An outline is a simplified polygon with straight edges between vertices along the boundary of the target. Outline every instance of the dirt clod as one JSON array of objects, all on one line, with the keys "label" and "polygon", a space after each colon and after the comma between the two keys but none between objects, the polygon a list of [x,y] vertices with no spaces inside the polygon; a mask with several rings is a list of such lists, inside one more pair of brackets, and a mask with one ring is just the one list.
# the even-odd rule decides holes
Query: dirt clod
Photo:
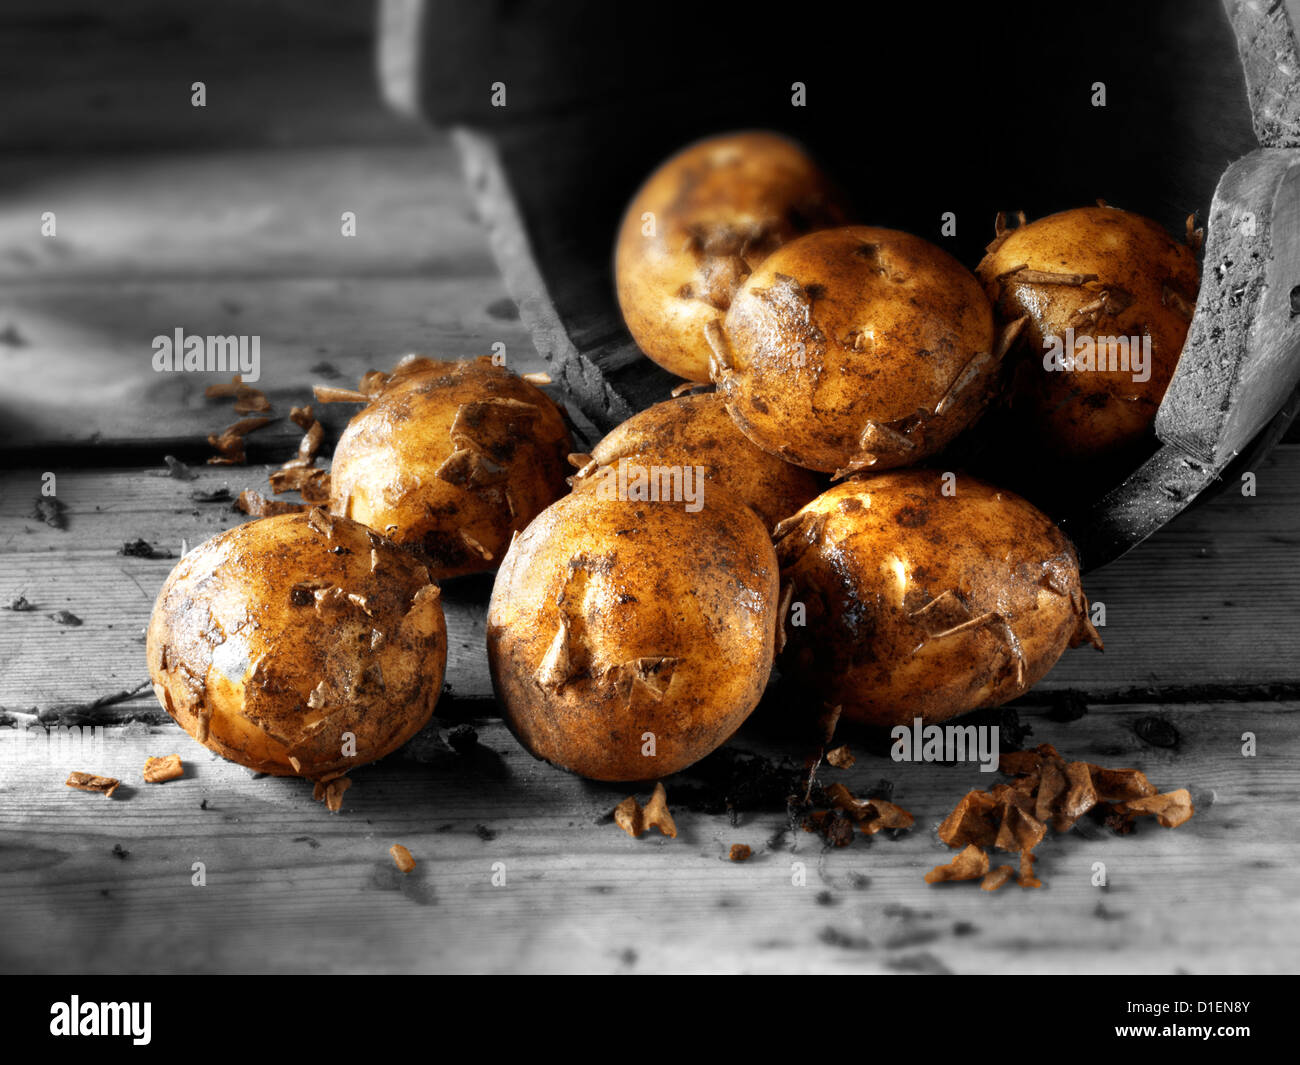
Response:
[{"label": "dirt clod", "polygon": [[39,496],[35,499],[31,516],[50,527],[61,530],[67,530],[66,507],[61,501],[53,497]]},{"label": "dirt clod", "polygon": [[118,552],[120,556],[153,559],[163,559],[175,557],[173,552],[168,549],[162,548],[152,544],[142,538],[132,541],[124,542]]}]

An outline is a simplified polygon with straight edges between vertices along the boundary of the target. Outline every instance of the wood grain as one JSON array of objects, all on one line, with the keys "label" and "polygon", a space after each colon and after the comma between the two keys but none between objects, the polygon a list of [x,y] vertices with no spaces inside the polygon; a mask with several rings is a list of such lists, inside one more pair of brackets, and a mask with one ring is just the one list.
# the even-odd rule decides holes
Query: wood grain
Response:
[{"label": "wood grain", "polygon": [[[496,273],[449,140],[429,135],[421,144],[400,147],[343,145],[307,148],[256,148],[184,152],[157,151],[108,156],[85,154],[63,156],[8,154],[0,163],[0,284],[33,287],[44,281],[188,280],[419,276],[488,278]],[[43,236],[40,217],[47,211],[56,214],[56,237]],[[344,211],[356,216],[355,236],[342,235]]]},{"label": "wood grain", "polygon": [[[417,351],[451,359],[491,354],[494,341],[506,344],[507,365],[525,370],[536,364],[531,343],[517,321],[495,317],[490,308],[505,295],[487,272],[437,278],[220,280],[200,281],[43,282],[30,286],[0,286],[0,316],[22,339],[18,346],[0,347],[0,370],[6,377],[0,447],[38,452],[49,446],[194,444],[231,423],[230,404],[204,399],[206,385],[230,381],[230,373],[161,373],[154,371],[152,338],[183,329],[187,335],[260,336],[261,376],[257,384],[286,416],[290,405],[310,402],[310,383],[324,379],[311,368],[325,362],[343,375],[333,382],[351,387],[367,368],[390,368],[404,353]],[[283,418],[254,438],[259,446],[294,439],[301,433]]]},{"label": "wood grain", "polygon": [[[349,386],[367,369],[386,366],[413,349],[449,359],[486,354],[502,342],[509,366],[525,373],[543,365],[495,269],[460,179],[457,159],[443,139],[414,148],[370,152],[348,146],[320,150],[227,152],[216,156],[161,156],[111,162],[64,173],[52,159],[14,158],[0,167],[14,192],[0,205],[0,371],[7,383],[0,397],[0,448],[38,453],[50,447],[121,446],[181,450],[228,424],[228,405],[203,400],[205,386],[230,375],[155,372],[151,339],[182,327],[187,334],[260,336],[263,388],[281,408],[308,400],[320,363],[334,367]],[[253,439],[274,455],[297,437],[297,429],[283,419]],[[39,214],[48,208],[59,218],[56,239],[40,237]],[[340,212],[357,212],[357,237],[341,236]],[[327,428],[339,429],[352,409],[326,410]]]},{"label": "wood grain", "polygon": [[[804,831],[782,834],[783,812],[741,814],[738,822],[683,808],[690,778],[667,781],[680,836],[631,839],[603,818],[628,789],[591,785],[530,759],[496,721],[479,721],[478,756],[420,765],[398,756],[356,773],[340,814],[330,815],[302,782],[258,777],[208,754],[173,727],[113,729],[99,749],[59,747],[0,728],[0,888],[6,900],[0,968],[7,971],[262,971],[304,973],[370,971],[1063,972],[1293,972],[1300,943],[1300,905],[1293,886],[1300,827],[1290,812],[1300,780],[1300,706],[1281,704],[1177,707],[1116,706],[1064,725],[1033,714],[1034,740],[1053,742],[1069,756],[1143,768],[1160,788],[1191,785],[1198,813],[1176,831],[1145,823],[1128,838],[1088,826],[1039,847],[1042,890],[983,893],[973,884],[926,886],[922,875],[950,855],[932,830],[964,790],[991,782],[974,768],[898,764],[862,753],[851,771],[825,771],[854,790],[885,776],[919,821],[912,833],[829,851]],[[109,773],[125,781],[112,801],[63,786],[70,768]],[[186,761],[186,777],[162,786],[140,783],[145,756],[176,752]],[[1134,722],[1155,712],[1178,730],[1178,750],[1149,747],[1134,732]],[[407,877],[398,873],[386,851],[396,841],[408,847],[420,865]],[[752,846],[756,857],[740,865],[724,857],[735,842]],[[1241,757],[1241,734],[1248,729],[1260,737],[1257,758]],[[772,753],[762,736],[733,741],[744,750]],[[190,885],[196,860],[206,866],[207,887]],[[1094,862],[1105,862],[1108,885],[1093,887]],[[791,884],[796,861],[806,869],[806,887]]]}]

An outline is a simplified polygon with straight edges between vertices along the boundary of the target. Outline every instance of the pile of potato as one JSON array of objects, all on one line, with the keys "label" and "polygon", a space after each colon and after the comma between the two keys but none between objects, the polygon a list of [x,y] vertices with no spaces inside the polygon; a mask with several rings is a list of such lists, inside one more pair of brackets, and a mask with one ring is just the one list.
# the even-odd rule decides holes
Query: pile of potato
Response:
[{"label": "pile of potato", "polygon": [[[698,143],[666,162],[632,200],[616,244],[616,287],[629,330],[647,356],[688,381],[717,388],[665,400],[620,425],[588,454],[576,454],[562,416],[546,394],[493,362],[406,362],[384,380],[346,430],[333,459],[330,511],[258,520],[217,537],[183,559],[161,592],[149,634],[149,664],[161,702],[186,729],[223,755],[259,769],[323,779],[392,750],[430,719],[446,662],[446,639],[436,581],[496,569],[487,622],[487,656],[506,723],[533,754],[594,780],[652,780],[682,769],[724,744],[759,703],[775,664],[807,695],[809,714],[839,706],[844,719],[877,726],[945,719],[1016,698],[1039,680],[1069,645],[1101,642],[1090,623],[1075,549],[1051,520],[1024,499],[959,471],[952,445],[986,413],[1017,427],[1025,448],[1067,464],[1117,452],[1146,434],[1180,353],[1198,281],[1195,254],[1145,218],[1100,205],[1006,228],[1004,221],[975,273],[920,236],[853,223],[844,201],[800,147],[774,134],[744,133]],[[1068,328],[1076,335],[1147,337],[1153,354],[1147,381],[1122,372],[1048,373],[1039,364],[1044,345]]]}]

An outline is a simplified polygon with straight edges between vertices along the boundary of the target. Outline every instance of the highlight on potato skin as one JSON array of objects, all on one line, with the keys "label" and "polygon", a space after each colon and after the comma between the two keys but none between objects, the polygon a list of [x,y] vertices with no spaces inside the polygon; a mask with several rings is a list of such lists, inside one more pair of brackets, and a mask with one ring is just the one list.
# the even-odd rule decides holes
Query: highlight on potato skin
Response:
[{"label": "highlight on potato skin", "polygon": [[719,485],[752,509],[770,530],[813,498],[825,487],[823,479],[760,449],[739,431],[717,392],[679,396],[651,406],[617,426],[592,449],[589,460],[572,480],[576,490],[595,484],[600,471],[616,466],[621,460],[644,467],[703,466],[708,490]]},{"label": "highlight on potato skin", "polygon": [[711,375],[739,428],[753,443],[791,463],[840,476],[913,464],[941,449],[982,412],[992,394],[1002,350],[995,335],[992,309],[976,278],[949,254],[917,236],[877,227],[849,226],[809,234],[779,248],[748,276],[733,300],[723,322],[708,331],[714,348]]},{"label": "highlight on potato skin", "polygon": [[190,551],[177,564],[158,595],[147,632],[146,653],[155,693],[163,707],[190,735],[221,756],[259,772],[322,780],[378,759],[405,743],[429,721],[442,689],[448,642],[438,589],[422,562],[360,524],[315,508],[310,511],[253,520],[219,534]]},{"label": "highlight on potato skin", "polygon": [[615,279],[618,299],[627,327],[643,353],[670,372],[690,380],[707,382],[710,351],[704,333],[705,324],[725,312],[735,291],[746,275],[778,246],[814,229],[841,224],[847,219],[837,194],[815,163],[798,144],[774,132],[752,131],[718,135],[688,146],[661,165],[634,196],[624,215],[615,249]]},{"label": "highlight on potato skin", "polygon": [[[1047,517],[1023,499],[968,476],[914,468],[851,478],[820,496],[779,528],[776,547],[782,570],[782,672],[827,703],[841,706],[844,719],[875,726],[939,722],[978,708],[999,705],[1024,693],[1044,676],[1066,648],[1085,640],[1101,646],[1090,622],[1074,547]],[[804,624],[791,623],[796,603],[802,606]]]},{"label": "highlight on potato skin", "polygon": [[436,580],[496,569],[514,534],[566,491],[567,457],[574,447],[556,404],[535,386],[485,357],[460,363],[425,360],[408,372],[396,374],[349,423],[336,448],[331,469],[331,511],[355,519],[399,543],[420,547]]},{"label": "highlight on potato skin", "polygon": [[487,645],[493,684],[507,724],[525,748],[538,757],[583,776],[607,782],[658,779],[691,765],[727,741],[758,704],[772,668],[777,615],[778,567],[767,531],[754,513],[719,487],[708,487],[703,508],[691,513],[679,501],[645,502],[599,498],[590,490],[576,492],[549,507],[514,541],[497,575],[487,615]]},{"label": "highlight on potato skin", "polygon": [[[1060,212],[1008,229],[1000,216],[997,236],[976,270],[1002,321],[1024,318],[1009,400],[1015,422],[1028,434],[1029,446],[1073,462],[1120,453],[1141,443],[1148,433],[1182,351],[1200,285],[1194,249],[1175,240],[1161,225],[1140,215],[1109,206],[1092,206]],[[1136,381],[1132,369],[1063,371],[1043,367],[1045,344],[1066,339],[1068,329],[1076,340],[1115,337],[1133,345],[1150,342],[1149,379]]]}]

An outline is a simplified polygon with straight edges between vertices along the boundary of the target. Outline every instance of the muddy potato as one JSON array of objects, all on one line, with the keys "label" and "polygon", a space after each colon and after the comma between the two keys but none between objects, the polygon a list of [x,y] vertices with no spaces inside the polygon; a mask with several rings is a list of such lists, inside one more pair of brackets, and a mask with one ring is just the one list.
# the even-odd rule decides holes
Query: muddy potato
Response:
[{"label": "muddy potato", "polygon": [[720,486],[755,511],[769,530],[815,497],[824,486],[814,474],[759,449],[742,434],[728,414],[720,396],[714,393],[681,396],[652,406],[619,425],[598,443],[590,455],[595,464],[586,466],[574,480],[575,489],[595,484],[602,469],[616,468],[621,459],[638,466],[701,466],[708,487]]},{"label": "muddy potato", "polygon": [[[628,329],[644,353],[672,373],[691,380],[707,381],[710,350],[703,334],[705,324],[726,310],[734,291],[748,273],[779,245],[813,229],[842,223],[844,214],[830,185],[806,153],[794,142],[770,132],[747,132],[714,137],[686,148],[655,171],[626,209],[614,255],[617,295]],[[653,230],[648,229],[647,213],[653,215]]]},{"label": "muddy potato", "polygon": [[[423,564],[362,525],[315,508],[309,512],[257,519],[219,534],[182,557],[159,593],[147,633],[147,656],[155,693],[163,707],[185,730],[216,753],[259,772],[323,780],[382,757],[407,741],[428,722],[441,691],[447,654],[446,632],[438,591]],[[355,754],[345,751],[344,732],[355,736]]]},{"label": "muddy potato", "polygon": [[[642,503],[601,498],[589,489],[571,494],[548,508],[515,540],[498,572],[487,615],[487,644],[493,682],[506,721],[521,743],[536,756],[586,777],[606,781],[635,781],[667,776],[704,757],[728,739],[757,705],[771,671],[776,628],[777,565],[768,534],[752,511],[710,486],[701,509],[693,513],[677,502]],[[647,754],[648,733],[653,734],[653,757]]]},{"label": "muddy potato", "polygon": [[892,230],[868,227],[842,227],[808,235],[779,248],[749,275],[732,302],[723,327],[709,330],[715,349],[711,372],[737,426],[758,446],[800,466],[838,474],[912,464],[942,448],[981,412],[989,398],[1001,351],[996,349],[992,310],[976,278],[947,253],[920,238]]},{"label": "muddy potato", "polygon": [[833,706],[841,705],[845,719],[878,726],[910,724],[916,715],[935,723],[980,707],[995,706],[1021,695],[1046,674],[1066,647],[1087,639],[1101,645],[1088,619],[1075,550],[1063,534],[1039,511],[1022,499],[964,475],[957,477],[954,495],[943,495],[944,474],[919,468],[853,478],[825,492],[782,526],[776,546],[782,569],[785,644],[780,670]]},{"label": "muddy potato", "polygon": [[[1127,211],[1099,206],[1062,212],[1001,232],[976,270],[1001,319],[1008,321],[1025,317],[1011,398],[1012,411],[1031,433],[1035,447],[1046,447],[1053,456],[1076,460],[1118,451],[1141,441],[1153,421],[1181,353],[1200,283],[1195,254],[1153,221]],[[1043,365],[1053,337],[1065,348],[1072,329],[1078,357],[1098,347],[1097,338],[1125,338],[1126,347],[1150,342],[1149,364],[1136,373],[1130,356],[1128,368],[1065,371]],[[1110,344],[1105,340],[1103,356],[1110,367]],[[1128,354],[1116,345],[1115,363]]]},{"label": "muddy potato", "polygon": [[436,580],[496,568],[513,535],[566,490],[567,456],[574,448],[558,408],[539,389],[486,358],[454,363],[423,360],[398,371],[369,404],[350,421],[337,446],[331,467],[331,511],[364,523],[398,543],[419,545]]}]

